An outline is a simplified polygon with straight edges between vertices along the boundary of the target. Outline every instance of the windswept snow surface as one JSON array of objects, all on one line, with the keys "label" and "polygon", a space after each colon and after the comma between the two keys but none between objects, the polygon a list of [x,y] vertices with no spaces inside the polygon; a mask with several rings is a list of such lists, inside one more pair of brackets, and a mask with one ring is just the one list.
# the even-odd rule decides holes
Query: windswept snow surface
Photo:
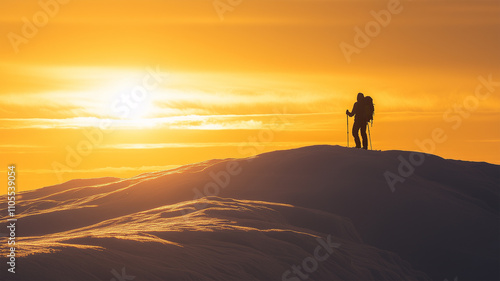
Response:
[{"label": "windswept snow surface", "polygon": [[[189,165],[170,170],[144,174],[129,179],[109,178],[77,180],[19,194],[17,200],[17,249],[16,274],[8,273],[6,263],[0,274],[1,280],[275,280],[452,280],[499,280],[500,245],[499,234],[500,166],[483,163],[446,160],[433,155],[426,155],[403,151],[366,151],[333,146],[312,146],[291,150],[270,152],[252,158],[215,160]],[[390,186],[386,178],[389,172],[405,179]],[[1,254],[5,257],[8,252],[7,238],[1,238]],[[6,211],[8,202],[4,196],[0,202],[0,208]],[[3,211],[2,221],[8,219]]]}]

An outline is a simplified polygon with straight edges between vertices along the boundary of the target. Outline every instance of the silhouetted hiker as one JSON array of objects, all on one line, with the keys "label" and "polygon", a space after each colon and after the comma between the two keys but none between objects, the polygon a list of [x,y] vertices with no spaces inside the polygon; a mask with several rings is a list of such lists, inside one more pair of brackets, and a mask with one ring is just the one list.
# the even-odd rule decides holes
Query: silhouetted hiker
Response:
[{"label": "silhouetted hiker", "polygon": [[359,137],[358,131],[361,130],[361,133],[363,145],[363,149],[368,149],[368,140],[366,131],[367,129],[367,124],[372,118],[372,116],[368,116],[369,114],[366,109],[366,102],[363,93],[358,93],[357,98],[357,102],[355,102],[352,111],[346,110],[346,114],[350,117],[355,116],[354,124],[352,130],[352,134],[354,138],[356,144],[356,148],[361,148],[361,143]]}]

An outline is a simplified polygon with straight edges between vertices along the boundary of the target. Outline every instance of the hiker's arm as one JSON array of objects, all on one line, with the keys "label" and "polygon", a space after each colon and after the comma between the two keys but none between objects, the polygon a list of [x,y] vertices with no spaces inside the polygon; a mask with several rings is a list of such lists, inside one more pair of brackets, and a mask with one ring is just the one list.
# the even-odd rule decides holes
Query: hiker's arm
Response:
[{"label": "hiker's arm", "polygon": [[350,113],[347,109],[346,114],[350,117],[354,116],[356,112],[356,105],[355,103],[352,110]]}]

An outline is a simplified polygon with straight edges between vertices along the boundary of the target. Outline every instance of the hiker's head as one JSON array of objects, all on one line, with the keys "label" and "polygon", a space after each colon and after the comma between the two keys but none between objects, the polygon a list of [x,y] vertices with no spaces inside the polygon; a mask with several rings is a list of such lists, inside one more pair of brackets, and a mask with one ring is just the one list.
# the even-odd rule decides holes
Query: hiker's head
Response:
[{"label": "hiker's head", "polygon": [[364,98],[364,94],[362,93],[358,93],[357,97],[357,101],[359,102],[363,101]]}]

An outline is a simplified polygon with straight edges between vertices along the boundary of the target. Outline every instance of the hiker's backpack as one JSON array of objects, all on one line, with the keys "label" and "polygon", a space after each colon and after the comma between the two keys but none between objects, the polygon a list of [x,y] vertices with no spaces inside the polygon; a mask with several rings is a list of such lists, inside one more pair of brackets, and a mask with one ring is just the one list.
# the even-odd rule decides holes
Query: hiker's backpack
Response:
[{"label": "hiker's backpack", "polygon": [[374,105],[373,100],[370,96],[366,96],[364,99],[364,103],[366,120],[368,122],[373,121],[374,113]]}]

